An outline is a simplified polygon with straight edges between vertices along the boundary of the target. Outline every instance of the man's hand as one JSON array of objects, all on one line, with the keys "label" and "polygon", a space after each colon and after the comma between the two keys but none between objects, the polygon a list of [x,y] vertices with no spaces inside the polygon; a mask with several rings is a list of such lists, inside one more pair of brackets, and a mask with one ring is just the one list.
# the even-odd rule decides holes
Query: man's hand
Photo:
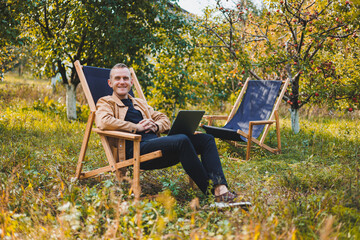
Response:
[{"label": "man's hand", "polygon": [[147,133],[151,131],[155,133],[158,131],[158,125],[151,119],[142,119],[137,125],[137,132],[143,132]]}]

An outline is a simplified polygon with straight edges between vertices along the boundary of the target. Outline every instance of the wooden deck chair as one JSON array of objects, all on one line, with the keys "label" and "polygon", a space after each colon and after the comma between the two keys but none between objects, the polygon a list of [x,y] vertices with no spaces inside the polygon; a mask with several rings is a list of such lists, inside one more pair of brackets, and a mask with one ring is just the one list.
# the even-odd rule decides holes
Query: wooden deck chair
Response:
[{"label": "wooden deck chair", "polygon": [[[123,170],[129,166],[133,166],[133,176],[132,189],[137,200],[139,199],[141,191],[139,179],[140,171],[140,162],[151,160],[162,156],[161,150],[142,155],[140,155],[140,147],[141,135],[126,132],[116,131],[103,131],[97,128],[93,128],[96,111],[96,103],[101,96],[112,95],[113,90],[108,85],[107,81],[109,78],[110,69],[99,68],[87,66],[81,66],[80,62],[76,61],[74,64],[78,75],[90,109],[90,114],[88,119],[82,144],[76,170],[75,177],[77,179],[84,179],[93,177],[99,174],[111,171],[114,172],[118,180],[121,181],[123,176]],[[90,135],[92,131],[99,134],[108,162],[107,166],[86,172],[82,172],[82,169]],[[133,81],[133,85],[139,97],[145,100],[145,98],[135,74],[134,70],[130,68]],[[128,140],[133,141],[134,152],[132,159],[126,159],[125,155],[125,141]],[[119,151],[111,146],[109,142],[109,137],[116,138],[121,142],[117,145],[124,149],[124,151]],[[124,152],[120,157],[118,152]],[[131,89],[130,93],[133,97],[134,95]]]},{"label": "wooden deck chair", "polygon": [[[248,80],[245,83],[233,107],[229,116],[224,116],[208,115],[204,116],[208,121],[208,125],[203,125],[203,127],[207,133],[223,140],[228,140],[237,142],[240,141],[247,142],[246,160],[249,160],[251,147],[252,142],[269,151],[275,154],[281,154],[281,148],[280,129],[279,122],[278,109],[287,87],[289,83],[289,78],[285,81],[255,80]],[[272,148],[264,143],[266,137],[269,131],[269,127],[275,122],[277,141],[277,148]],[[211,126],[213,121],[219,119],[227,120],[225,126],[221,127],[217,127]],[[262,135],[259,141],[258,138]]]}]

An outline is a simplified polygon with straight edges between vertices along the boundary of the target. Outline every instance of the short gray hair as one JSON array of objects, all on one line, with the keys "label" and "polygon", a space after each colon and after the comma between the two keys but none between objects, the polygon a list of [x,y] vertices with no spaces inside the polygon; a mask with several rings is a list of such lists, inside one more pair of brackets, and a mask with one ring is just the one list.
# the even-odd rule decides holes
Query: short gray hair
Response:
[{"label": "short gray hair", "polygon": [[110,76],[109,76],[111,80],[111,74],[113,69],[118,69],[125,68],[129,69],[129,68],[126,64],[122,63],[119,63],[115,64],[112,68],[110,72]]}]

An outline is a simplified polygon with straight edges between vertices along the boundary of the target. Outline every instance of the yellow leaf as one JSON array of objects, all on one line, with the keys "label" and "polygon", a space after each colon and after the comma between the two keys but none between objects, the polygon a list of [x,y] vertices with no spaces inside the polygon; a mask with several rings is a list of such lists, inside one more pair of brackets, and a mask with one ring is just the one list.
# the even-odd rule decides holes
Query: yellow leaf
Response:
[{"label": "yellow leaf", "polygon": [[292,235],[291,239],[294,240],[296,239],[296,234],[297,230],[295,229],[292,234]]}]

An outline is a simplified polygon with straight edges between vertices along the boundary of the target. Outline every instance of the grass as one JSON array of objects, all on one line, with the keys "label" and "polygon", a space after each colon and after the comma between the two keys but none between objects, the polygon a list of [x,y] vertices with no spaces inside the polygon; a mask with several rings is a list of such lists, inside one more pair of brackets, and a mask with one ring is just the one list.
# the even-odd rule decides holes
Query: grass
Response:
[{"label": "grass", "polygon": [[[185,174],[180,165],[167,169],[143,172],[141,177],[143,195],[158,195],[154,198],[146,197],[137,205],[129,195],[129,186],[125,183],[119,184],[111,173],[90,180],[72,181],[74,175],[85,125],[86,107],[79,107],[81,120],[70,122],[66,120],[62,92],[53,93],[46,82],[19,78],[9,74],[0,85],[0,235],[4,239],[360,239],[360,233],[360,160],[359,119],[355,113],[338,117],[320,115],[301,119],[301,132],[295,136],[291,131],[289,116],[282,111],[281,130],[283,151],[281,155],[274,155],[259,149],[253,149],[251,160],[247,162],[230,160],[236,158],[244,158],[244,149],[235,149],[218,140],[218,146],[227,179],[231,187],[254,204],[248,212],[240,209],[225,210],[209,209],[207,200],[198,190],[190,188]],[[105,165],[105,157],[98,136],[92,135],[85,168]],[[268,140],[271,145],[276,144],[275,133],[273,129]]]}]

